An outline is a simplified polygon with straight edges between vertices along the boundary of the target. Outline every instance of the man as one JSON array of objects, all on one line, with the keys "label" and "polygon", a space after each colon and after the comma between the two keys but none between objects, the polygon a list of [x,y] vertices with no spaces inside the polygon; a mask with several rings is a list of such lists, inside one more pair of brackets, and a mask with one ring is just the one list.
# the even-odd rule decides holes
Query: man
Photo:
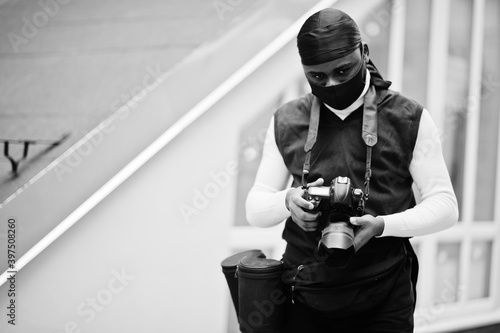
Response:
[{"label": "man", "polygon": [[[384,80],[369,58],[369,47],[361,39],[357,25],[347,14],[339,10],[328,8],[314,14],[305,21],[296,39],[302,65],[312,93],[287,103],[276,111],[270,125],[255,183],[247,198],[247,218],[252,225],[263,227],[275,226],[286,219],[283,235],[288,245],[282,259],[287,270],[283,278],[288,287],[287,332],[412,332],[416,297],[415,288],[418,270],[417,258],[407,238],[433,233],[455,225],[458,218],[457,202],[443,157],[437,130],[427,110],[414,101],[388,89],[391,83]],[[327,211],[314,209],[313,203],[303,197],[305,189],[323,185],[328,186],[337,176],[348,177],[354,186],[361,189],[366,200],[362,216],[353,213],[349,220],[355,231],[352,256],[345,267],[332,265],[332,258],[319,253],[318,246],[324,227],[336,219]],[[413,182],[420,193],[421,202],[416,204],[412,188]],[[304,178],[314,181],[305,185]],[[293,185],[287,187],[291,176]]]}]

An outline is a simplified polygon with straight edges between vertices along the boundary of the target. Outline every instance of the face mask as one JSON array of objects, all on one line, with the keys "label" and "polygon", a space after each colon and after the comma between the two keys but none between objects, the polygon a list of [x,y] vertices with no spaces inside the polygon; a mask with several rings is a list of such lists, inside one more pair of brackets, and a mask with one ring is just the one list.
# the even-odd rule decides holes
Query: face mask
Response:
[{"label": "face mask", "polygon": [[356,74],[348,80],[336,85],[327,87],[318,85],[308,80],[310,87],[311,85],[312,94],[319,98],[324,103],[337,110],[342,110],[354,103],[363,91],[365,84],[364,80],[365,80],[366,65],[363,61]]}]

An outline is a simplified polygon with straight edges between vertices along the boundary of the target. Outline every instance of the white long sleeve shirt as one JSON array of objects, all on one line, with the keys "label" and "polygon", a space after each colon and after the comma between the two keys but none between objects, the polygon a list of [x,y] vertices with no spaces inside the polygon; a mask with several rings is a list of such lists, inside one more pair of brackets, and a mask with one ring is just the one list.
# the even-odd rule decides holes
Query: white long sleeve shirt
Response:
[{"label": "white long sleeve shirt", "polygon": [[[443,230],[454,225],[458,218],[458,206],[446,165],[444,160],[438,131],[428,111],[424,109],[421,118],[416,142],[410,167],[410,172],[420,196],[421,200],[416,206],[403,212],[381,216],[385,223],[384,231],[380,237],[390,236],[407,237],[425,235]],[[287,219],[291,215],[285,205],[286,192],[290,189],[291,177],[276,144],[274,133],[274,119],[271,119],[264,144],[262,160],[256,175],[255,182],[248,195],[246,203],[246,209],[247,219],[250,224],[259,227],[269,227],[277,225]],[[336,110],[326,106],[343,120],[361,105],[368,86],[368,83],[359,98],[348,108],[344,110]]]}]

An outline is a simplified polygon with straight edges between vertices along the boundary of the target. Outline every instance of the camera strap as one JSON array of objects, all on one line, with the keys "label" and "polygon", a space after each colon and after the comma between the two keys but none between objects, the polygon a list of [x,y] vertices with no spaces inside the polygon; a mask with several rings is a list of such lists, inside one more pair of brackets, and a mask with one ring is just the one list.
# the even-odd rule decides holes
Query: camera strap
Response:
[{"label": "camera strap", "polygon": [[[377,142],[377,114],[376,93],[374,84],[370,86],[364,97],[362,132],[362,138],[367,147],[366,161],[365,178],[364,186],[365,188],[365,200],[367,200],[369,195],[369,185],[372,174],[371,168],[372,148]],[[306,154],[302,174],[302,188],[307,189],[307,180],[309,173],[312,148],[316,142],[318,132],[319,124],[321,102],[317,97],[313,97],[307,138],[304,148]]]},{"label": "camera strap", "polygon": [[307,179],[309,174],[310,166],[310,161],[312,149],[316,142],[319,125],[320,112],[321,102],[318,98],[313,96],[311,108],[311,113],[309,123],[308,134],[304,149],[306,153],[302,174],[302,188],[305,189],[307,188]]}]

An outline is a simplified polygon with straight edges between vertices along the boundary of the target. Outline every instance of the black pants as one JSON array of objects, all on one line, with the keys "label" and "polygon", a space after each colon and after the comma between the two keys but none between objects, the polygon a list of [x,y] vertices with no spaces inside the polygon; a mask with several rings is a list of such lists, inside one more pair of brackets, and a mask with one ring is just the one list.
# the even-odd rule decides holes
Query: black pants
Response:
[{"label": "black pants", "polygon": [[287,304],[287,318],[286,333],[307,333],[309,332],[320,333],[404,333],[413,332],[414,323],[413,319],[416,297],[415,291],[416,277],[418,269],[418,265],[415,257],[410,256],[401,272],[393,290],[389,294],[385,300],[381,300],[381,303],[373,309],[364,313],[360,313],[353,316],[343,317],[334,317],[321,315],[296,302]]}]

